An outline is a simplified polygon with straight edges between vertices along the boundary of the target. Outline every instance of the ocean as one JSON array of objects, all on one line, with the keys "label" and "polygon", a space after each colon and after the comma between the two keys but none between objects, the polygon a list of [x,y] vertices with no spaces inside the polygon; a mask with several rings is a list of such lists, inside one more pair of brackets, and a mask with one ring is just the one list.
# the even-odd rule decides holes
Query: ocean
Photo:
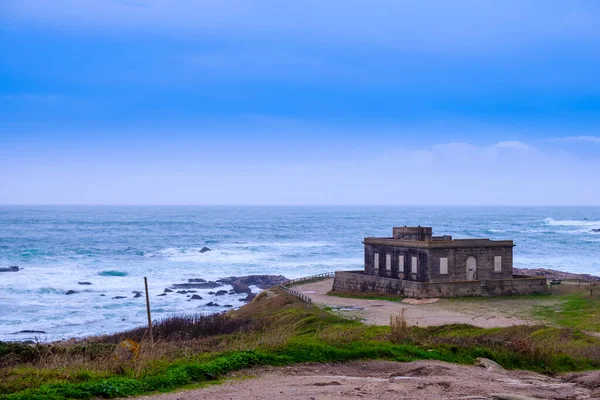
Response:
[{"label": "ocean", "polygon": [[[223,277],[256,274],[281,274],[291,278],[338,270],[361,269],[363,260],[362,239],[367,236],[390,236],[393,226],[413,225],[432,226],[435,235],[450,234],[458,238],[488,237],[492,239],[512,239],[516,242],[514,266],[525,268],[547,268],[600,275],[600,234],[590,231],[600,227],[600,207],[297,207],[125,206],[0,206],[0,268],[17,265],[21,271],[0,273],[0,340],[30,340],[49,341],[115,332],[143,325],[146,320],[144,297],[134,298],[133,291],[143,291],[143,277],[148,276],[153,319],[185,313],[207,313],[227,310],[224,305],[241,306],[244,295],[213,296],[208,293],[211,289],[197,290],[204,300],[191,300],[185,295],[174,293],[158,297],[168,286],[195,278],[213,280]],[[206,307],[209,301],[217,302],[221,307]],[[199,252],[206,245],[211,251]],[[23,331],[38,331],[38,333],[18,333]],[[88,282],[92,285],[81,285],[77,282]],[[78,293],[65,295],[71,289]]]}]

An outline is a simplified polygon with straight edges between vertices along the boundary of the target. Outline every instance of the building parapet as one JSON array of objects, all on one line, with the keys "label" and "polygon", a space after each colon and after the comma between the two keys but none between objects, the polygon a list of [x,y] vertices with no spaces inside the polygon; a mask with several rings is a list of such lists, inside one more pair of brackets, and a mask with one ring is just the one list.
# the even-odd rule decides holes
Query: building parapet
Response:
[{"label": "building parapet", "polygon": [[371,244],[398,247],[406,247],[432,249],[435,248],[451,248],[474,247],[511,247],[515,246],[513,240],[500,240],[496,241],[488,239],[453,239],[447,240],[435,238],[434,240],[423,241],[421,240],[412,240],[387,238],[368,237],[364,239],[364,244]]}]

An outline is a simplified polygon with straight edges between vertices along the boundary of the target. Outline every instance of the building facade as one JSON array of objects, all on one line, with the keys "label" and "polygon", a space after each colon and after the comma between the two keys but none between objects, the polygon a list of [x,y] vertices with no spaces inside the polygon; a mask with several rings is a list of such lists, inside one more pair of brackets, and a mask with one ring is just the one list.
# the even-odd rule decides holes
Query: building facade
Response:
[{"label": "building facade", "polygon": [[545,278],[533,277],[513,276],[513,250],[514,244],[512,240],[493,241],[488,239],[454,239],[450,236],[432,236],[432,227],[394,227],[391,238],[375,238],[369,237],[364,239],[364,271],[336,272],[333,291],[367,291],[415,297],[524,294],[549,291]]}]

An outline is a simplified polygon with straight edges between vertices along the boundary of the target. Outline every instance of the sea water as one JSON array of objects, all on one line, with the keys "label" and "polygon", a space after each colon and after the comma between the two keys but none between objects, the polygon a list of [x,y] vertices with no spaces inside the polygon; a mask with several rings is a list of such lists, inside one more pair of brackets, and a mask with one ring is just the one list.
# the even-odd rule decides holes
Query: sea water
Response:
[{"label": "sea water", "polygon": [[[363,262],[363,238],[369,236],[390,236],[393,226],[415,225],[432,226],[435,235],[450,234],[457,238],[514,239],[514,267],[559,269],[579,273],[600,274],[600,234],[591,231],[600,227],[600,207],[228,207],[72,206],[50,207],[0,206],[0,267],[19,266],[21,271],[0,273],[0,340],[36,340],[45,341],[115,332],[145,324],[145,298],[134,298],[134,291],[144,291],[143,276],[148,277],[153,319],[185,313],[208,313],[226,310],[225,305],[240,306],[245,295],[214,296],[208,293],[211,289],[197,290],[204,300],[191,300],[185,295],[175,293],[159,296],[169,286],[196,278],[215,280],[222,277],[256,274],[280,274],[293,278],[331,271],[361,269]],[[219,303],[221,307],[205,306],[210,301]],[[42,331],[46,333],[17,333],[25,330]],[[199,252],[206,245],[211,251]],[[71,289],[78,293],[65,295]]]}]

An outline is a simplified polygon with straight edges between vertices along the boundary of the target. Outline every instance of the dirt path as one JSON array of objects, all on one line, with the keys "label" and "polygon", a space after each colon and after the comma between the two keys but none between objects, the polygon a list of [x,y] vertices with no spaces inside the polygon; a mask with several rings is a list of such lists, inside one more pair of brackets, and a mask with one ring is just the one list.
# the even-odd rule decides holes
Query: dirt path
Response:
[{"label": "dirt path", "polygon": [[600,399],[600,389],[594,388],[600,385],[600,372],[576,374],[553,378],[527,371],[508,371],[498,368],[485,369],[481,367],[456,365],[435,361],[421,361],[405,363],[382,361],[365,361],[340,364],[307,364],[281,368],[259,368],[242,371],[232,375],[225,383],[200,389],[140,398],[147,400],[198,400],[203,399],[220,400],[243,399],[296,400],[314,400],[359,398],[368,399],[414,399],[423,400],[446,399],[492,399],[515,400],[540,399]]},{"label": "dirt path", "polygon": [[326,280],[294,286],[294,289],[310,297],[314,303],[325,305],[335,308],[342,308],[336,312],[347,317],[359,319],[368,324],[383,325],[389,325],[390,315],[397,315],[404,307],[406,320],[410,325],[433,326],[456,323],[464,323],[486,328],[531,324],[536,323],[528,317],[535,301],[540,304],[555,301],[551,299],[534,300],[524,299],[484,299],[462,300],[442,299],[438,302],[431,304],[411,305],[399,302],[346,298],[326,295],[332,288],[333,279]]}]

